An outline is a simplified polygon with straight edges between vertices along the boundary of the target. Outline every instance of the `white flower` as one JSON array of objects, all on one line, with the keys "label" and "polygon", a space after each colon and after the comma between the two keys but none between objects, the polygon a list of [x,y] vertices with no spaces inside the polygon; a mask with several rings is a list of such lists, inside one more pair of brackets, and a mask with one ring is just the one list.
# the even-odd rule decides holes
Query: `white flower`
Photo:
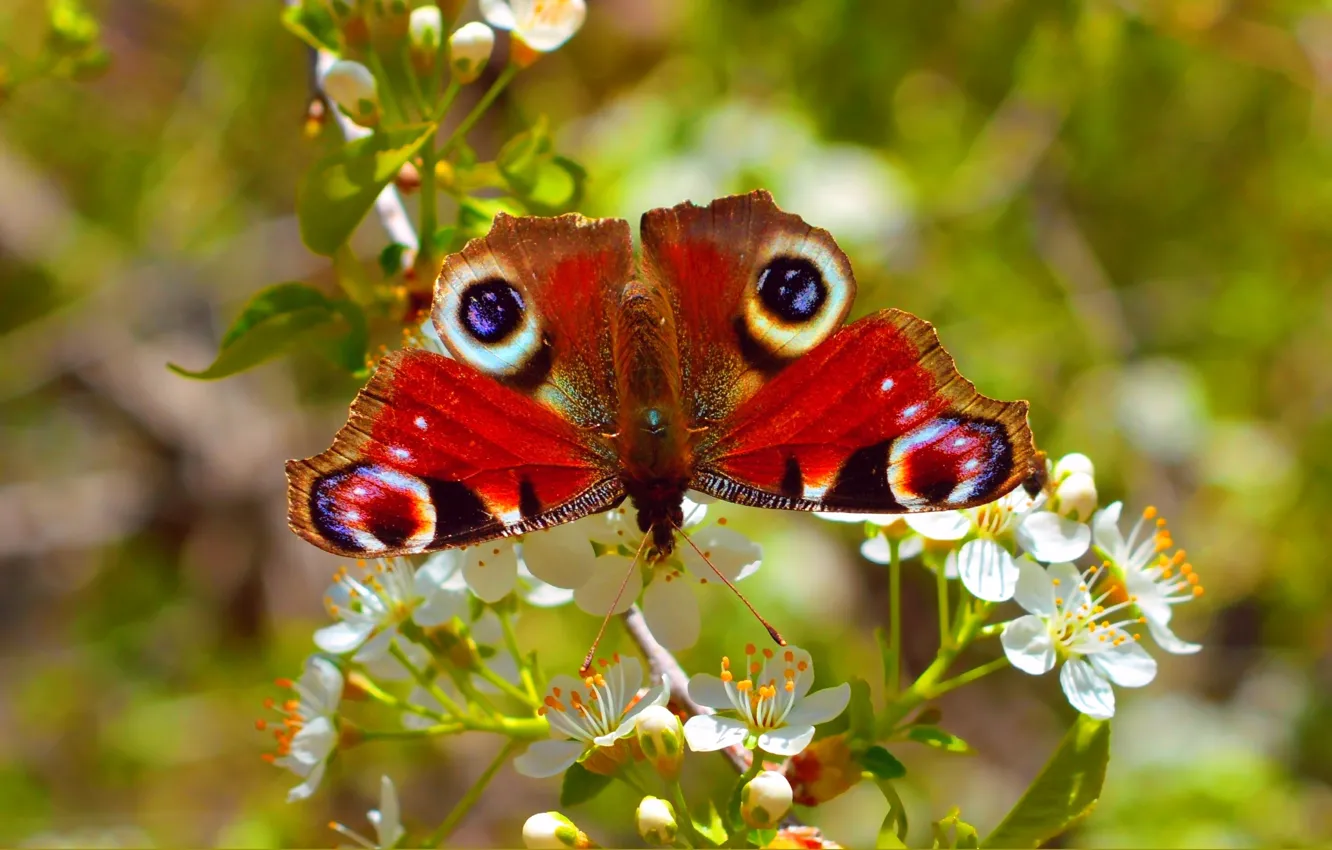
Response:
[{"label": "white flower", "polygon": [[[337,714],[343,690],[344,678],[338,667],[326,658],[313,656],[306,660],[305,670],[297,681],[279,680],[278,685],[295,691],[296,698],[278,706],[270,701],[268,705],[283,715],[282,725],[273,727],[277,741],[277,754],[265,756],[272,764],[290,770],[304,780],[288,792],[288,802],[303,800],[312,795],[322,779],[328,758],[334,753],[338,743]],[[268,728],[269,724],[262,720],[257,724],[260,729]]]},{"label": "white flower", "polygon": [[775,827],[790,808],[793,800],[793,792],[789,781],[782,772],[766,770],[759,773],[745,785],[741,792],[741,815],[747,825],[755,829],[767,829]]},{"label": "white flower", "polygon": [[714,751],[738,745],[753,746],[751,736],[757,737],[757,747],[764,752],[779,756],[793,756],[802,751],[813,738],[815,725],[832,720],[846,708],[851,693],[847,683],[809,694],[814,676],[809,652],[793,645],[780,650],[763,649],[763,661],[757,660],[754,644],[747,644],[743,679],[736,681],[728,658],[722,658],[721,677],[698,673],[689,680],[689,695],[699,704],[720,710],[733,710],[739,714],[739,719],[714,715],[696,715],[685,722],[684,733],[691,750],[698,752]]},{"label": "white flower", "polygon": [[684,747],[682,724],[678,716],[666,706],[649,706],[637,716],[635,724],[637,740],[645,758],[663,778],[670,780],[678,776],[683,759]]},{"label": "white flower", "polygon": [[330,827],[341,834],[355,841],[362,847],[381,850],[395,846],[405,833],[401,823],[400,808],[395,786],[387,775],[381,777],[381,792],[379,808],[368,811],[367,818],[375,828],[376,840],[372,841],[353,830],[337,822],[330,823]]},{"label": "white flower", "polygon": [[464,84],[472,82],[480,76],[490,58],[494,43],[494,31],[482,22],[469,22],[454,32],[450,38],[450,59],[453,76],[458,83]]},{"label": "white flower", "polygon": [[[1166,554],[1174,545],[1165,522],[1151,506],[1146,509],[1125,539],[1118,526],[1123,503],[1115,502],[1095,515],[1092,526],[1096,549],[1107,562],[1143,616],[1155,642],[1164,650],[1173,654],[1191,654],[1200,650],[1202,646],[1179,639],[1169,627],[1173,606],[1204,595],[1197,573],[1185,560],[1186,554],[1182,549]],[[1153,533],[1143,535],[1144,523],[1154,520]]]},{"label": "white flower", "polygon": [[552,678],[539,713],[549,721],[552,733],[561,739],[536,742],[514,762],[515,769],[527,776],[541,778],[561,773],[586,753],[603,756],[602,763],[594,764],[597,768],[611,767],[627,755],[620,745],[620,740],[634,734],[636,717],[650,706],[665,705],[669,698],[669,684],[664,676],[640,697],[638,691],[643,678],[642,663],[636,658],[621,659],[617,654],[610,663],[599,660],[600,672],[593,673],[581,680],[565,675],[558,675]]},{"label": "white flower", "polygon": [[559,850],[559,848],[586,848],[592,846],[585,833],[580,830],[565,816],[558,812],[544,812],[529,817],[523,827],[523,838],[525,846],[531,850]]},{"label": "white flower", "polygon": [[995,502],[961,511],[909,514],[904,519],[917,533],[934,540],[953,541],[972,536],[957,552],[957,572],[967,590],[980,599],[997,603],[1012,598],[1017,585],[1018,570],[1008,545],[1012,540],[1035,559],[1042,562],[1072,561],[1086,552],[1091,540],[1091,530],[1085,525],[1043,509],[1045,496],[1032,497],[1020,486]]},{"label": "white flower", "polygon": [[[609,611],[627,574],[628,579],[614,613],[623,613],[641,594],[644,618],[661,644],[676,651],[693,645],[700,631],[700,611],[692,584],[716,581],[716,575],[690,543],[679,539],[674,558],[650,570],[651,581],[644,591],[644,567],[628,572],[634,552],[642,538],[630,508],[622,505],[614,510],[523,536],[521,558],[536,577],[556,587],[572,589],[575,603],[586,612],[601,617]],[[761,548],[741,534],[723,526],[724,518],[703,528],[699,525],[707,515],[707,505],[686,497],[683,507],[686,533],[723,576],[733,583],[752,575],[761,566]]]},{"label": "white flower", "polygon": [[1101,567],[1084,576],[1072,563],[1058,563],[1046,569],[1026,557],[1018,560],[1020,573],[1015,599],[1029,614],[1005,624],[1001,642],[1011,665],[1033,676],[1050,671],[1061,659],[1060,683],[1069,701],[1076,709],[1100,720],[1114,716],[1115,700],[1111,683],[1124,687],[1142,687],[1155,677],[1157,664],[1137,642],[1137,635],[1124,631],[1125,624],[1139,622],[1137,618],[1111,623],[1107,617],[1132,603],[1103,604],[1116,589],[1112,588],[1093,597],[1092,590],[1101,574]]},{"label": "white flower", "polygon": [[[586,16],[585,0],[480,0],[480,11],[490,25],[498,29],[511,30],[515,41],[538,53],[550,52],[560,47],[580,29]],[[525,61],[516,55],[515,60],[522,64],[530,64],[534,56]]]},{"label": "white flower", "polygon": [[678,829],[674,809],[668,801],[654,796],[645,796],[640,802],[636,810],[636,824],[639,834],[648,845],[656,847],[668,846],[674,842]]},{"label": "white flower", "polygon": [[441,43],[443,27],[441,12],[437,6],[429,5],[415,8],[411,11],[409,21],[409,38],[413,49],[425,51],[436,51]]},{"label": "white flower", "polygon": [[380,104],[375,77],[366,66],[352,60],[340,60],[335,62],[325,71],[322,82],[323,91],[354,122],[365,127],[373,127],[378,124],[380,115]]},{"label": "white flower", "polygon": [[363,575],[357,578],[344,568],[338,572],[325,600],[329,613],[340,621],[315,632],[315,643],[321,650],[339,655],[355,651],[354,661],[371,662],[386,653],[401,624],[410,619],[421,627],[436,626],[466,611],[466,595],[454,577],[457,572],[457,556],[453,551],[434,554],[415,572],[409,562],[402,558],[381,559],[361,567]]}]

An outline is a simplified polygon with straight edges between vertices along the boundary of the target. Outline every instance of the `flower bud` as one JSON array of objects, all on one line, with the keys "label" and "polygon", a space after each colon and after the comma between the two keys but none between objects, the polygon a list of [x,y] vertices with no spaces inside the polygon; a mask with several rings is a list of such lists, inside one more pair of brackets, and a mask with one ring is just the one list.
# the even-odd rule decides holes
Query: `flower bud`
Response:
[{"label": "flower bud", "polygon": [[639,746],[647,760],[663,778],[670,780],[678,777],[683,757],[683,731],[680,719],[665,706],[650,706],[642,711],[634,721]]},{"label": "flower bud", "polygon": [[479,77],[491,55],[494,43],[494,31],[482,22],[469,22],[452,34],[450,38],[450,55],[451,69],[455,80],[462,84],[470,83]]},{"label": "flower bud", "polygon": [[638,832],[645,842],[651,846],[667,846],[674,842],[678,828],[673,807],[668,801],[652,796],[645,796],[636,810],[636,821]]},{"label": "flower bud", "polygon": [[351,120],[364,127],[373,127],[378,123],[380,115],[380,104],[375,78],[366,66],[354,61],[340,60],[331,65],[323,76],[323,90]]},{"label": "flower bud", "polygon": [[545,812],[529,817],[523,827],[523,838],[525,846],[534,850],[540,850],[560,848],[589,848],[597,846],[566,817],[558,812]]},{"label": "flower bud", "polygon": [[861,780],[861,767],[855,762],[848,744],[846,732],[816,740],[804,750],[789,759],[784,769],[784,773],[792,787],[794,801],[806,806],[815,806],[833,799],[848,790]]},{"label": "flower bud", "polygon": [[433,68],[435,59],[443,40],[443,24],[440,10],[434,6],[422,6],[411,11],[409,23],[409,38],[411,59],[414,69],[420,74],[426,74]]},{"label": "flower bud", "polygon": [[330,9],[347,48],[357,52],[369,42],[369,28],[364,6],[364,0],[330,0]]},{"label": "flower bud", "polygon": [[1087,522],[1097,507],[1098,497],[1095,482],[1091,475],[1084,472],[1073,472],[1061,480],[1055,490],[1055,506],[1057,513],[1081,522]]},{"label": "flower bud", "polygon": [[1086,455],[1079,453],[1072,453],[1062,457],[1054,467],[1053,478],[1057,483],[1073,473],[1083,473],[1089,476],[1094,476],[1094,468],[1092,462]]},{"label": "flower bud", "polygon": [[784,775],[776,771],[766,770],[761,772],[746,784],[741,791],[741,815],[747,825],[756,829],[766,829],[775,827],[790,808],[793,798],[792,788]]}]

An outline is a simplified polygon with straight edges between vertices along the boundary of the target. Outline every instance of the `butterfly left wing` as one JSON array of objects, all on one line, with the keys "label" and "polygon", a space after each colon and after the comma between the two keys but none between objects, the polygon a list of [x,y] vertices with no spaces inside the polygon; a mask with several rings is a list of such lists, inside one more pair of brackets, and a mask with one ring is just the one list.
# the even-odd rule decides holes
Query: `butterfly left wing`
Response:
[{"label": "butterfly left wing", "polygon": [[957,509],[993,501],[1025,480],[1035,454],[1024,402],[999,402],[981,395],[958,372],[929,324],[905,312],[889,309],[846,326],[772,378],[721,423],[705,432],[696,450],[695,489],[732,502],[769,508],[838,512],[895,513]]},{"label": "butterfly left wing", "polygon": [[352,557],[412,554],[540,529],[612,507],[623,498],[614,453],[598,434],[577,426],[526,394],[500,384],[465,364],[427,351],[410,349],[389,354],[352,404],[349,419],[328,450],[309,459],[288,461],[289,524],[298,534],[326,551]]}]

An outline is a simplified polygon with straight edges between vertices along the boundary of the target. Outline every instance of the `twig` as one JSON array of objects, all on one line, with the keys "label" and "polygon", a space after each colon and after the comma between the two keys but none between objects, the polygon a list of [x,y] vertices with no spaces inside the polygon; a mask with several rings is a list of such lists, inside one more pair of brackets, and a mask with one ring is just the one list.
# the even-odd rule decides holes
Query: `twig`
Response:
[{"label": "twig", "polygon": [[[654,678],[663,675],[667,677],[675,702],[682,707],[691,715],[712,715],[714,710],[698,703],[688,695],[688,676],[670,651],[656,639],[637,605],[632,605],[622,616],[628,632],[647,659]],[[743,773],[749,769],[752,761],[752,754],[742,747],[736,746],[723,750],[725,755],[739,773]]]}]

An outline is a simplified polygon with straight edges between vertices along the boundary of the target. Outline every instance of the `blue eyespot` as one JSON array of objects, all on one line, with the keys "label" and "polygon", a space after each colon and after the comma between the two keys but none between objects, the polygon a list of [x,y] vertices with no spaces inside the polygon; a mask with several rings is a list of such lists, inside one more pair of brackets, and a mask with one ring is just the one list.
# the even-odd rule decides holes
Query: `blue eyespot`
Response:
[{"label": "blue eyespot", "polygon": [[521,295],[510,283],[498,278],[492,278],[475,283],[469,286],[460,298],[459,317],[461,323],[470,335],[480,342],[489,344],[501,341],[515,331],[521,323],[525,305]]}]

